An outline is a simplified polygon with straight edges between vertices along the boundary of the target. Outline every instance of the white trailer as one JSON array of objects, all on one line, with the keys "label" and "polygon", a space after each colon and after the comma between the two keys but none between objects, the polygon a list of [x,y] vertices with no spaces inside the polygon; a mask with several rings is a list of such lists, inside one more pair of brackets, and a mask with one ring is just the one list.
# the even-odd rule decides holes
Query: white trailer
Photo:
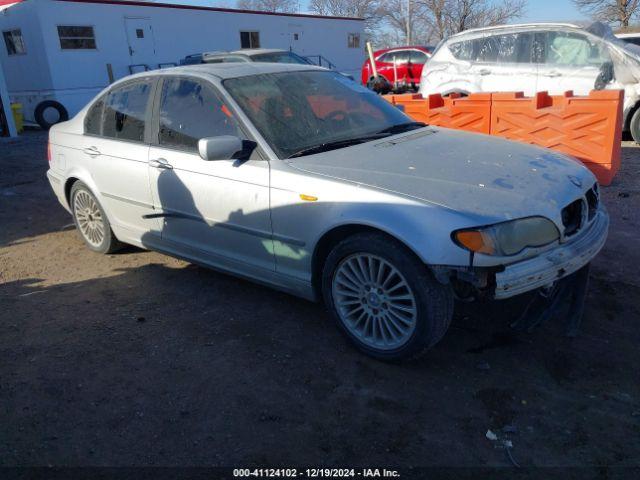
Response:
[{"label": "white trailer", "polygon": [[300,55],[314,58],[321,56],[333,63],[336,69],[357,77],[363,58],[364,36],[362,19],[290,13],[275,13],[191,5],[109,0],[0,0],[0,29],[4,45],[0,45],[0,62],[4,71],[11,101],[22,104],[25,121],[39,123],[44,126],[75,114],[102,89],[113,81],[129,74],[148,69],[167,68],[175,65],[188,54],[211,51],[224,51],[259,47],[289,49]]}]

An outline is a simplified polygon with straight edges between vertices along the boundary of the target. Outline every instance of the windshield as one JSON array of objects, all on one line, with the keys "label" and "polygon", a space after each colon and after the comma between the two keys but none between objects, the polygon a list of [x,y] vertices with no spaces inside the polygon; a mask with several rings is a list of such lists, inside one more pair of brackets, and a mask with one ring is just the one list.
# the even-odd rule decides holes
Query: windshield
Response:
[{"label": "windshield", "polygon": [[321,151],[346,146],[396,133],[423,125],[414,122],[397,108],[368,89],[337,73],[329,71],[298,71],[248,76],[224,80],[224,86],[240,106],[275,152],[283,159]]},{"label": "windshield", "polygon": [[306,59],[292,52],[273,52],[271,53],[264,53],[252,56],[253,61],[257,62],[276,63],[301,64],[307,65],[312,63]]}]

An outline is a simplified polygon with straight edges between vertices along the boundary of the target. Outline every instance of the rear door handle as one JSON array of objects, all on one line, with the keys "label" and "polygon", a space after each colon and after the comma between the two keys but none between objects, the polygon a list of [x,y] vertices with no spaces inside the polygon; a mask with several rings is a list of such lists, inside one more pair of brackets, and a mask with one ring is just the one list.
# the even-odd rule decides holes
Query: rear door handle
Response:
[{"label": "rear door handle", "polygon": [[95,146],[91,146],[84,149],[83,150],[84,153],[92,157],[100,156],[101,154],[101,152]]},{"label": "rear door handle", "polygon": [[563,75],[559,72],[558,72],[552,71],[554,72],[550,72],[544,75],[545,76],[550,78],[554,78],[562,76]]},{"label": "rear door handle", "polygon": [[481,69],[479,72],[480,75],[484,76],[488,75],[492,73],[491,70],[485,69]]},{"label": "rear door handle", "polygon": [[166,159],[162,158],[157,158],[159,159],[153,159],[148,162],[149,166],[160,169],[169,170],[173,169],[173,167]]}]

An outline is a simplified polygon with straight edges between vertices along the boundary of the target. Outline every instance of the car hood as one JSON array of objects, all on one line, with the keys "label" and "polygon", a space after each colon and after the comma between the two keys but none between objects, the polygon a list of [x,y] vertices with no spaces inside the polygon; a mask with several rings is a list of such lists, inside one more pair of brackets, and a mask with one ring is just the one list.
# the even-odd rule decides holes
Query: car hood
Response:
[{"label": "car hood", "polygon": [[458,211],[497,220],[505,220],[533,215],[541,215],[557,219],[559,210],[583,194],[595,181],[593,175],[576,160],[546,149],[484,135],[438,128],[428,127],[380,141],[369,142],[351,147],[293,159],[288,162],[292,167],[306,172],[373,187]]}]

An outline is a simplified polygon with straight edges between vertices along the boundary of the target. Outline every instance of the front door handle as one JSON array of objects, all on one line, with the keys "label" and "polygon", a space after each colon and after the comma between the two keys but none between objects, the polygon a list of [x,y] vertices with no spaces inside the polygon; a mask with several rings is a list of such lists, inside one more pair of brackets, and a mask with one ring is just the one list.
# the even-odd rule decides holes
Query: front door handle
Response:
[{"label": "front door handle", "polygon": [[488,75],[492,73],[491,70],[485,69],[481,69],[479,72],[480,75],[484,76]]},{"label": "front door handle", "polygon": [[149,166],[160,169],[169,170],[173,169],[173,167],[166,159],[162,158],[157,158],[159,159],[154,159],[149,161],[148,164]]},{"label": "front door handle", "polygon": [[561,72],[553,71],[543,75],[550,78],[556,78],[562,76]]},{"label": "front door handle", "polygon": [[95,146],[91,146],[84,149],[83,150],[84,153],[92,157],[96,157],[101,155],[101,152]]}]

